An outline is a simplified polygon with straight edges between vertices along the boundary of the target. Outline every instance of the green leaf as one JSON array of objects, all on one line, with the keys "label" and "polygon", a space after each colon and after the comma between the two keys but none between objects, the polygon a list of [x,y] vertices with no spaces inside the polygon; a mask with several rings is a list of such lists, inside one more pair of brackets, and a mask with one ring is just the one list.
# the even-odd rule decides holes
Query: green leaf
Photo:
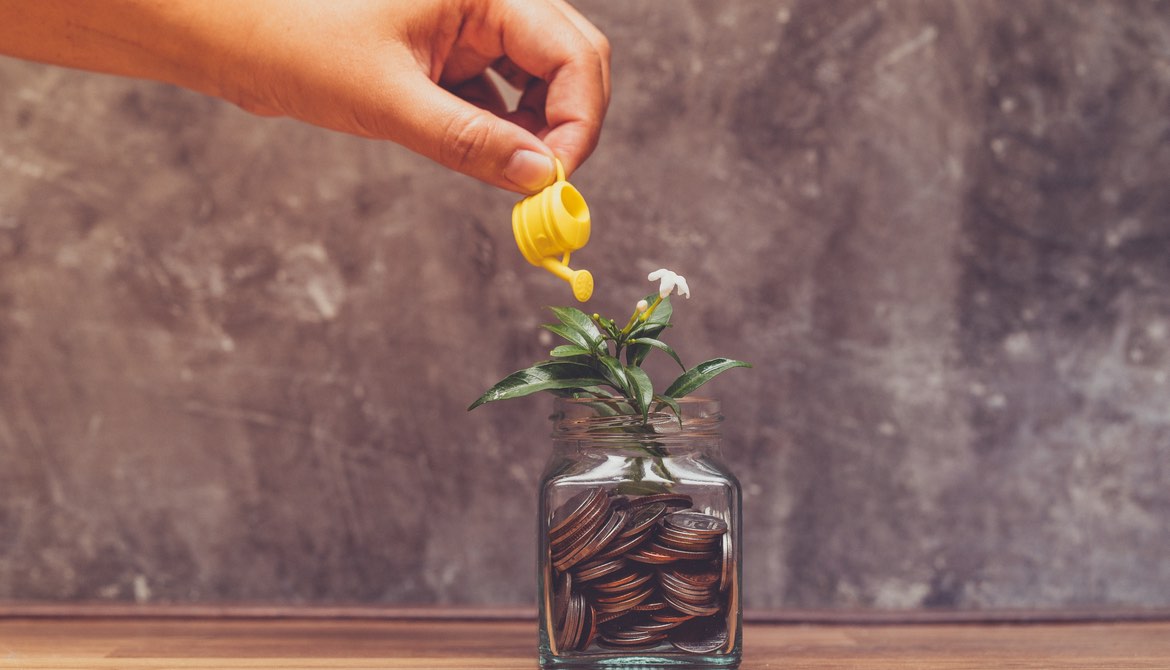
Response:
[{"label": "green leaf", "polygon": [[590,317],[580,310],[572,307],[550,307],[552,311],[563,324],[570,329],[578,332],[584,336],[589,343],[589,348],[596,351],[603,341],[602,334]]},{"label": "green leaf", "polygon": [[[686,369],[677,353],[668,345],[660,340],[649,337],[641,337],[630,340],[631,345],[643,344],[663,351],[672,357],[679,365],[681,369],[686,370]],[[627,353],[627,362],[629,362],[629,353]],[[627,351],[632,351],[632,348]]]},{"label": "green leaf", "polygon": [[659,404],[655,409],[655,411],[660,411],[663,405],[670,407],[675,414],[681,428],[683,424],[683,419],[681,415],[681,408],[678,401],[671,397],[657,394],[653,397]]},{"label": "green leaf", "polygon": [[716,358],[701,363],[679,376],[667,389],[663,395],[675,398],[682,398],[719,374],[735,367],[751,367],[749,363],[726,358]]},{"label": "green leaf", "polygon": [[626,366],[623,371],[628,379],[633,398],[645,422],[648,417],[650,400],[654,397],[652,383],[646,372],[637,366]]},{"label": "green leaf", "polygon": [[561,345],[556,347],[550,352],[550,356],[555,357],[571,357],[575,356],[588,355],[592,354],[591,350],[575,345]]},{"label": "green leaf", "polygon": [[620,362],[614,357],[604,353],[596,358],[600,365],[598,370],[611,385],[625,395],[630,396],[629,384],[623,368]]},{"label": "green leaf", "polygon": [[630,414],[632,410],[626,411],[624,402],[613,402],[617,396],[605,396],[604,398],[595,402],[589,402],[583,403],[594,411],[598,417],[610,417],[621,416]]},{"label": "green leaf", "polygon": [[599,379],[595,371],[589,366],[577,362],[547,361],[513,373],[494,385],[469,407],[469,411],[488,402],[525,396],[544,390],[575,388],[585,388],[607,383],[605,379]]},{"label": "green leaf", "polygon": [[555,396],[565,398],[606,398],[606,399],[615,397],[612,393],[599,386],[591,386],[587,387],[574,387],[563,389],[549,389],[548,392]]},{"label": "green leaf", "polygon": [[592,350],[591,343],[584,334],[564,326],[555,324],[542,324],[541,327],[555,334],[576,345],[588,350]]}]

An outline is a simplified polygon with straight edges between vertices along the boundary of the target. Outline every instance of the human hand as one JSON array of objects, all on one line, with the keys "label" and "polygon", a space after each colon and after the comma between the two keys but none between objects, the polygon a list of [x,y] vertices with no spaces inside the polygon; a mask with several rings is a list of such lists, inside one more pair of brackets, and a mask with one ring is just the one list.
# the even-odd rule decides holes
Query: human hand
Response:
[{"label": "human hand", "polygon": [[[569,174],[595,149],[609,97],[609,46],[604,36],[563,0],[350,0],[346,1],[278,0],[262,4],[264,11],[242,27],[237,22],[233,42],[222,47],[233,52],[234,67],[223,69],[216,93],[258,114],[287,116],[355,135],[391,140],[447,166],[496,186],[528,194],[553,181],[553,156],[560,158]],[[485,72],[491,68],[523,92],[517,110],[508,113],[500,94]]]},{"label": "human hand", "polygon": [[[251,0],[244,2],[201,0],[120,0],[110,3],[75,0],[30,3],[23,0],[0,0],[0,53],[67,66],[168,82],[227,99],[258,114],[289,116],[334,130],[397,142],[444,165],[500,187],[524,193],[537,191],[553,179],[553,156],[560,158],[567,172],[572,173],[594,150],[609,98],[609,44],[601,33],[563,0]],[[524,92],[517,110],[509,113],[485,72],[491,67]]]}]

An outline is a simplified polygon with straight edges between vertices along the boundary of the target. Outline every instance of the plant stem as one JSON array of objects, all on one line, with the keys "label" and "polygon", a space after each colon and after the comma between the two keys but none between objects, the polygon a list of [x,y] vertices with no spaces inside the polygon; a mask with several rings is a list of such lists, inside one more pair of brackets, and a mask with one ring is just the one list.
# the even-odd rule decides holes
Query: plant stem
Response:
[{"label": "plant stem", "polygon": [[663,301],[663,297],[660,294],[648,307],[645,311],[640,314],[636,312],[632,315],[629,321],[621,331],[622,341],[627,337],[638,320],[645,322],[653,312]]},{"label": "plant stem", "polygon": [[644,322],[648,319],[653,312],[664,300],[663,296],[659,295],[651,305],[640,315],[640,319]]}]

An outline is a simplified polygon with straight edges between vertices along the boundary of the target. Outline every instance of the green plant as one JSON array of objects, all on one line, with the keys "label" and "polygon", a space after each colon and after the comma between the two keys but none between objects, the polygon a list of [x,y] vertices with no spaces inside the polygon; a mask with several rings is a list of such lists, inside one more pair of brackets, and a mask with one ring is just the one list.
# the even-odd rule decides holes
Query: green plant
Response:
[{"label": "green plant", "polygon": [[[573,307],[550,307],[559,322],[541,326],[566,341],[550,351],[550,359],[513,373],[494,385],[470,406],[470,410],[488,402],[526,396],[543,390],[566,396],[606,398],[625,398],[646,421],[653,406],[657,410],[668,407],[680,416],[679,400],[722,372],[737,367],[752,367],[744,362],[726,358],[714,358],[687,369],[674,349],[660,339],[662,332],[669,327],[673,311],[669,297],[672,291],[689,298],[689,288],[684,277],[664,269],[649,274],[649,281],[660,281],[659,291],[639,301],[629,320],[620,329],[615,321],[596,314],[588,315]],[[673,358],[683,371],[662,393],[655,393],[651,379],[640,366],[654,348]]]}]

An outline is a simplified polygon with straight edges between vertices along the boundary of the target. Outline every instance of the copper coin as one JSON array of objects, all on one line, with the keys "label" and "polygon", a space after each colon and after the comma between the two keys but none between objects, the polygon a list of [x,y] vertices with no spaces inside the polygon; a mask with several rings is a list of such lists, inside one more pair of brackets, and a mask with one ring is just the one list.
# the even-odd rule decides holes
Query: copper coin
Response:
[{"label": "copper coin", "polygon": [[556,638],[559,651],[567,650],[575,647],[583,613],[584,598],[578,594],[574,594],[570,597],[565,621]]},{"label": "copper coin", "polygon": [[[714,559],[716,554],[712,551],[688,551],[660,545],[655,542],[650,544],[643,549],[639,549],[639,554],[644,555],[649,554],[669,557],[670,559],[699,561]],[[632,554],[628,557],[632,560],[639,560]]]},{"label": "copper coin", "polygon": [[662,572],[688,585],[704,589],[716,587],[721,580],[721,576],[719,572],[711,570],[695,570],[677,566],[668,569],[664,569]]},{"label": "copper coin", "polygon": [[632,599],[635,595],[639,595],[644,591],[648,589],[653,590],[655,585],[642,586],[611,593],[599,593],[592,600],[599,605],[610,605],[627,602]]},{"label": "copper coin", "polygon": [[584,507],[580,508],[555,531],[549,533],[550,541],[556,543],[564,543],[569,537],[579,534],[582,527],[592,522],[599,516],[605,516],[610,508],[610,502],[607,496],[601,495],[590,499]]},{"label": "copper coin", "polygon": [[621,570],[627,563],[624,558],[617,558],[609,560],[595,560],[576,566],[574,571],[577,577],[578,583],[588,582]]},{"label": "copper coin", "polygon": [[630,565],[626,570],[610,575],[606,576],[606,578],[591,585],[595,590],[604,591],[624,590],[634,583],[643,583],[646,577],[653,576],[653,573],[645,573]]},{"label": "copper coin", "polygon": [[[607,520],[607,517],[597,518],[597,522],[586,527],[586,532],[572,538],[572,540],[562,547],[559,547],[551,553],[551,557],[554,567],[561,563],[568,557],[581,550],[592,538],[596,537],[597,532],[603,527]],[[558,567],[558,571],[564,569]]]},{"label": "copper coin", "polygon": [[675,610],[667,610],[669,611],[657,612],[651,616],[652,620],[660,622],[683,622],[694,618],[694,615],[682,613]]},{"label": "copper coin", "polygon": [[583,650],[591,644],[598,632],[597,615],[592,605],[586,603],[584,608],[585,618],[582,627],[581,636],[575,649]]},{"label": "copper coin", "polygon": [[553,606],[554,624],[558,630],[563,628],[572,592],[572,578],[568,573],[564,573],[558,581],[557,587],[555,592]]},{"label": "copper coin", "polygon": [[720,536],[707,536],[681,531],[667,527],[660,527],[654,538],[661,543],[676,546],[683,549],[690,549],[694,550],[714,548],[720,540]]},{"label": "copper coin", "polygon": [[709,595],[691,594],[683,592],[679,592],[668,589],[664,589],[663,595],[664,599],[669,598],[668,602],[675,603],[681,603],[690,608],[690,613],[700,616],[706,616],[710,614],[701,614],[698,612],[706,612],[713,613],[720,608],[720,602],[716,596]]},{"label": "copper coin", "polygon": [[596,554],[615,537],[624,524],[628,514],[626,510],[620,510],[613,513],[605,524],[598,530],[596,534],[585,542],[576,550],[568,554],[558,563],[554,556],[554,566],[559,570],[566,570],[576,564],[589,559]]},{"label": "copper coin", "polygon": [[649,534],[646,533],[626,538],[620,536],[611,543],[606,549],[595,557],[599,560],[611,558],[623,555],[646,540]]},{"label": "copper coin", "polygon": [[550,551],[555,562],[580,548],[580,546],[594,536],[599,528],[609,519],[608,510],[603,513],[593,516],[571,534],[555,542],[550,541]]},{"label": "copper coin", "polygon": [[680,612],[686,614],[690,614],[697,617],[711,616],[719,612],[721,608],[717,605],[705,606],[696,605],[682,601],[673,597],[668,593],[664,593],[663,598],[666,602]]},{"label": "copper coin", "polygon": [[669,607],[666,603],[660,599],[651,599],[631,609],[632,612],[659,612]]},{"label": "copper coin", "polygon": [[627,593],[633,590],[637,590],[654,577],[654,573],[633,573],[633,579],[628,579],[624,578],[615,584],[596,584],[592,586],[600,593],[611,595],[619,593]]},{"label": "copper coin", "polygon": [[623,600],[613,603],[602,603],[599,599],[596,605],[596,609],[601,612],[623,612],[631,609],[646,600],[657,591],[653,586],[649,586],[641,592],[635,592]]},{"label": "copper coin", "polygon": [[623,538],[639,535],[654,525],[660,518],[666,514],[666,505],[661,502],[656,502],[637,507],[632,510],[633,514],[620,536]]},{"label": "copper coin", "polygon": [[637,623],[630,626],[632,630],[655,633],[667,631],[682,625],[685,621],[671,622],[657,622],[651,621],[649,622]]},{"label": "copper coin", "polygon": [[693,500],[690,496],[685,494],[665,493],[644,496],[630,500],[630,507],[634,508],[655,503],[662,503],[667,507],[672,509],[679,510],[690,508],[693,504]]},{"label": "copper coin", "polygon": [[579,621],[575,633],[575,639],[572,648],[579,647],[583,637],[589,632],[586,626],[591,625],[590,619],[594,616],[593,609],[586,599],[578,593],[577,597],[580,603],[580,612]]},{"label": "copper coin", "polygon": [[605,490],[600,487],[592,487],[576,494],[554,511],[549,523],[549,536],[559,536],[580,514],[589,509],[592,505],[596,504],[599,498],[605,496]]},{"label": "copper coin", "polygon": [[608,499],[602,497],[595,506],[584,512],[575,520],[558,536],[549,536],[550,550],[555,554],[564,554],[573,546],[577,545],[581,540],[595,532],[597,527],[605,522],[609,517]]},{"label": "copper coin", "polygon": [[628,628],[616,628],[611,625],[601,632],[603,636],[612,640],[635,640],[647,637],[646,633],[652,631],[642,631],[634,629],[632,626]]},{"label": "copper coin", "polygon": [[680,590],[675,586],[667,584],[662,585],[664,599],[668,596],[674,601],[683,603],[693,608],[702,609],[706,609],[719,606],[717,593],[699,593],[682,590]]},{"label": "copper coin", "polygon": [[683,545],[715,545],[719,540],[721,536],[693,532],[667,525],[664,521],[660,522],[656,538],[662,538]]},{"label": "copper coin", "polygon": [[[626,516],[626,512],[613,512],[607,511],[578,534],[573,534],[572,538],[562,550],[552,553],[552,565],[564,564],[567,559],[574,558],[573,562],[588,559],[599,550],[599,546],[594,545],[603,532],[612,532],[610,526],[621,521]],[[558,567],[557,569],[566,569]]]},{"label": "copper coin", "polygon": [[597,620],[599,626],[628,615],[631,610],[624,611],[603,613],[599,612],[597,614]]},{"label": "copper coin", "polygon": [[713,543],[683,543],[666,539],[661,534],[654,538],[654,544],[659,547],[692,554],[706,554],[714,558],[717,556],[721,549],[717,542]]},{"label": "copper coin", "polygon": [[672,539],[676,541],[688,543],[703,543],[712,544],[718,542],[720,534],[713,535],[709,533],[696,532],[668,525],[665,518],[659,523],[658,534]]},{"label": "copper coin", "polygon": [[688,584],[668,573],[659,573],[659,583],[666,592],[688,600],[701,603],[715,600],[718,592],[714,587],[697,587]]},{"label": "copper coin", "polygon": [[606,527],[606,531],[597,535],[594,539],[596,543],[596,548],[589,553],[594,557],[605,549],[614,545],[621,531],[625,526],[631,513],[626,510],[617,510],[612,512],[612,517]]},{"label": "copper coin", "polygon": [[595,517],[579,530],[565,539],[563,545],[553,550],[552,558],[554,565],[560,563],[586,546],[598,536],[599,531],[612,521],[613,517],[607,509],[603,514]]},{"label": "copper coin", "polygon": [[648,547],[642,546],[627,554],[626,559],[638,562],[656,565],[674,562],[677,559],[673,556],[660,552],[652,544]]},{"label": "copper coin", "polygon": [[670,632],[670,640],[672,645],[681,651],[697,654],[704,654],[711,653],[723,648],[727,645],[730,636],[724,622],[716,620],[704,619],[696,619]]},{"label": "copper coin", "polygon": [[662,632],[649,632],[625,628],[615,629],[611,626],[601,632],[601,642],[624,647],[650,645],[666,639],[666,634]]},{"label": "copper coin", "polygon": [[667,638],[667,633],[642,633],[641,637],[633,638],[612,638],[602,635],[599,639],[599,644],[603,646],[615,649],[635,649],[652,647]]},{"label": "copper coin", "polygon": [[717,517],[690,510],[675,512],[664,517],[663,522],[666,527],[680,530],[690,534],[713,537],[725,533],[727,529],[727,523]]}]

